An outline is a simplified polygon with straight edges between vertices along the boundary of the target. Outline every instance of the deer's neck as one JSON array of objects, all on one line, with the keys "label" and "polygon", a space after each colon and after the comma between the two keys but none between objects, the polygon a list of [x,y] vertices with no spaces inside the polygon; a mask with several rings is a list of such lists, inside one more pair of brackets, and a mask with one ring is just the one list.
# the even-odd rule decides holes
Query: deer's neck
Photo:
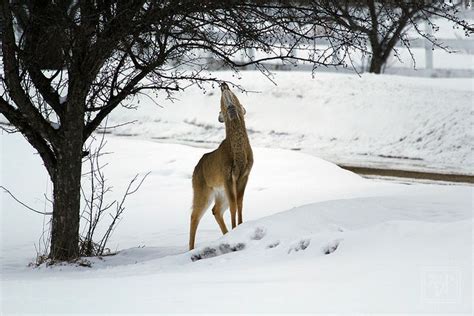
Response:
[{"label": "deer's neck", "polygon": [[239,160],[243,159],[246,160],[247,152],[249,150],[250,146],[245,124],[244,119],[240,117],[231,121],[226,122],[226,139],[229,141],[234,160]]}]

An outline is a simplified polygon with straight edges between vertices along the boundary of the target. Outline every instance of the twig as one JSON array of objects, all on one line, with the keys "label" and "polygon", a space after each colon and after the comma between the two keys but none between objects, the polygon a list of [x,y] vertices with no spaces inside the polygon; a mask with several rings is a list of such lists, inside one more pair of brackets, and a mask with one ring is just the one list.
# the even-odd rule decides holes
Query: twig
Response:
[{"label": "twig", "polygon": [[43,215],[51,215],[54,213],[50,212],[42,212],[35,209],[29,206],[22,202],[13,195],[9,190],[2,186],[0,186],[1,190],[2,189],[7,193],[17,202],[26,208],[36,213]]},{"label": "twig", "polygon": [[117,221],[120,221],[120,216],[125,209],[124,204],[128,196],[134,194],[140,188],[144,181],[151,172],[146,173],[134,189],[132,187],[136,180],[137,181],[139,175],[137,174],[130,182],[126,190],[125,194],[124,194],[120,203],[117,200],[115,203],[117,206],[115,215],[109,214],[111,216],[112,220],[107,230],[101,240],[99,244],[98,254],[103,254],[106,245],[111,235],[115,229],[118,223]]}]

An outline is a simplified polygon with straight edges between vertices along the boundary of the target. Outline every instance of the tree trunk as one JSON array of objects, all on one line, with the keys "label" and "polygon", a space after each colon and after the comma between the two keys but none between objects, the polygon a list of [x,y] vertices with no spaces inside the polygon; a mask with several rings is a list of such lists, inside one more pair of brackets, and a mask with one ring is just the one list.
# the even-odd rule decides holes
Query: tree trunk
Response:
[{"label": "tree trunk", "polygon": [[61,158],[57,160],[57,165],[53,182],[53,213],[51,237],[50,259],[62,261],[76,259],[79,255],[79,225],[80,203],[80,190],[82,162],[80,154],[75,154],[75,150],[67,149],[61,154]]},{"label": "tree trunk", "polygon": [[53,214],[51,236],[51,247],[49,257],[54,260],[65,261],[76,259],[79,255],[79,233],[80,211],[80,191],[82,171],[83,121],[84,114],[83,107],[84,98],[85,93],[78,95],[74,94],[66,110],[63,120],[64,124],[61,127],[61,140],[56,151],[56,166],[53,178]]},{"label": "tree trunk", "polygon": [[370,62],[369,72],[378,74],[382,73],[382,69],[388,58],[389,54],[386,54],[387,50],[391,51],[391,48],[386,47],[381,44],[377,34],[375,33],[369,36],[370,44],[372,52]]},{"label": "tree trunk", "polygon": [[374,73],[379,74],[382,72],[382,68],[385,62],[381,56],[376,56],[378,55],[373,54],[371,58],[370,66],[369,71],[370,73]]}]

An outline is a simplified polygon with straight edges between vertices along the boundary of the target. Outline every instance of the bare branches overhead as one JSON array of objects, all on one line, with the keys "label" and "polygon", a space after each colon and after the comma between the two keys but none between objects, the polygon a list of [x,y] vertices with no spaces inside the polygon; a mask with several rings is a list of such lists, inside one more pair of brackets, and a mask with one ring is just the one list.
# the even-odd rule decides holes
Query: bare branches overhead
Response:
[{"label": "bare branches overhead", "polygon": [[[450,10],[442,10],[440,6],[421,6],[425,1],[392,0],[388,1],[337,1],[315,0],[288,1],[196,0],[166,0],[162,1],[140,0],[56,0],[0,0],[1,52],[0,111],[25,137],[41,156],[54,185],[51,258],[64,260],[78,256],[78,235],[80,198],[80,183],[84,143],[114,109],[129,102],[138,94],[146,92],[164,93],[168,96],[190,85],[219,80],[209,70],[209,60],[234,70],[252,65],[267,75],[266,62],[274,60],[290,63],[302,62],[313,65],[313,69],[322,66],[344,66],[351,52],[358,51],[369,53],[367,46],[369,41],[374,56],[384,57],[397,39],[404,40],[404,27],[388,21],[401,21],[415,25],[414,21],[425,16],[445,16],[463,25]],[[242,53],[247,54],[245,62],[236,57]]]},{"label": "bare branches overhead", "polygon": [[[151,89],[171,93],[182,88],[185,82],[216,80],[206,72],[206,63],[209,56],[221,62],[223,66],[233,68],[255,65],[264,70],[264,61],[281,60],[307,62],[317,66],[342,65],[344,60],[331,58],[335,51],[345,51],[352,45],[364,50],[364,44],[354,32],[337,27],[312,5],[295,4],[291,2],[213,1],[141,1],[50,1],[4,2],[5,35],[2,39],[5,65],[16,76],[6,76],[8,96],[16,105],[23,108],[40,125],[43,134],[49,133],[51,142],[54,138],[46,121],[56,121],[61,128],[67,108],[71,106],[70,96],[76,88],[82,96],[85,115],[83,141],[92,133],[109,113],[126,99],[142,91]],[[233,57],[244,49],[254,49],[258,54],[247,61],[239,62]],[[318,39],[330,39],[331,49],[317,47]],[[37,111],[28,110],[27,104],[36,105]]]}]

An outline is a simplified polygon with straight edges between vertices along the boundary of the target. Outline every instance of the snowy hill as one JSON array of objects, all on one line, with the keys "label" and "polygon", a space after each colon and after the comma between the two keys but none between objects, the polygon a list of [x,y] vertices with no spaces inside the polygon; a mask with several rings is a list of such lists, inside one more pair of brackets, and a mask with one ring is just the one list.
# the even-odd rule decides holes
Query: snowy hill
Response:
[{"label": "snowy hill", "polygon": [[[339,164],[392,168],[473,174],[473,92],[474,82],[472,78],[422,78],[364,74],[360,76],[347,74],[317,73],[312,80],[310,72],[275,72],[274,84],[260,73],[253,71],[242,72],[238,78],[229,71],[214,72],[218,79],[232,81],[250,92],[238,94],[247,110],[247,125],[251,141],[254,146],[299,150]],[[206,86],[206,92],[194,86],[174,95],[174,102],[157,97],[153,94],[138,96],[127,105],[136,106],[136,110],[118,109],[111,114],[108,120],[108,127],[130,123],[110,130],[117,135],[129,135],[169,143],[179,143],[208,148],[212,148],[222,140],[223,125],[218,123],[219,97],[216,87]],[[6,119],[0,116],[0,123]]]},{"label": "snowy hill", "polygon": [[[298,313],[331,312],[470,313],[472,309],[472,187],[444,185],[400,184],[367,180],[312,155],[279,149],[255,147],[255,162],[246,195],[243,225],[223,237],[209,210],[198,227],[197,248],[191,252],[186,252],[191,194],[190,178],[193,167],[205,149],[176,144],[167,144],[127,137],[109,136],[107,150],[115,154],[103,157],[109,164],[104,171],[114,185],[113,194],[119,196],[134,173],[152,171],[142,188],[129,199],[124,217],[112,239],[111,247],[120,251],[116,256],[92,260],[92,268],[68,266],[30,268],[25,265],[32,260],[44,218],[25,210],[2,193],[1,228],[1,313],[122,313],[197,312]],[[51,190],[38,158],[19,135],[1,135],[2,161],[2,181],[25,202],[36,208],[48,211],[50,207],[44,200],[43,193]]]},{"label": "snowy hill", "polygon": [[[264,147],[276,147],[298,150],[338,163],[448,172],[472,173],[473,114],[472,79],[449,79],[415,78],[365,74],[360,77],[355,75],[318,73],[313,80],[309,72],[277,72],[274,78],[277,87],[258,72],[247,71],[242,74],[239,81],[229,72],[217,72],[218,79],[232,80],[246,89],[257,93],[240,94],[241,100],[247,110],[247,123],[252,145]],[[116,134],[136,135],[166,142],[178,142],[212,148],[222,139],[223,127],[217,120],[219,101],[217,89],[211,89],[205,92],[194,87],[176,95],[178,99],[175,103],[156,99],[161,108],[145,96],[130,102],[138,106],[137,110],[122,109],[112,113],[108,125],[112,126],[132,121],[136,122],[114,130]]]}]

